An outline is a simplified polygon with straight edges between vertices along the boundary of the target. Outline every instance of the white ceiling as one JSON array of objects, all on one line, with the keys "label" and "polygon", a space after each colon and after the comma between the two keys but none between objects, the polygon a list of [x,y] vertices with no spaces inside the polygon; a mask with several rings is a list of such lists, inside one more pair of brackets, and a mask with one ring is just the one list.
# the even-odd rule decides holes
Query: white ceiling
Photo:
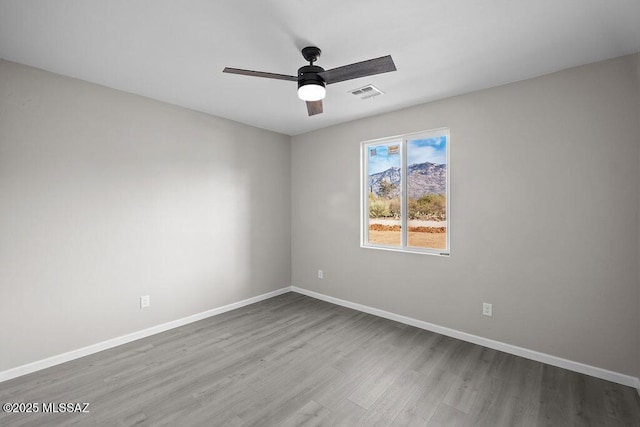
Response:
[{"label": "white ceiling", "polygon": [[[527,78],[579,65],[640,51],[640,0],[224,0],[0,0],[0,57],[10,60],[290,135],[294,135],[367,116]],[[317,64],[327,69],[389,54],[393,55],[398,71],[329,85],[322,115],[308,117],[304,103],[297,98],[295,82],[222,74],[225,66],[294,75],[305,62],[298,50],[307,45],[317,45],[324,51]],[[347,92],[371,82],[387,94],[363,101]]]}]

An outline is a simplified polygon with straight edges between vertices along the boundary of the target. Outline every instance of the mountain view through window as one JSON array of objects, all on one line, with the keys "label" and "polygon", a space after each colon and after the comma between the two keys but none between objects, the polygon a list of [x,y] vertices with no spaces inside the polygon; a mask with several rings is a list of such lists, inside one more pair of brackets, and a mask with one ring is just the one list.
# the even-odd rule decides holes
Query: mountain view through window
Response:
[{"label": "mountain view through window", "polygon": [[390,248],[441,253],[448,251],[448,151],[449,140],[448,130],[441,130],[380,142],[364,143],[364,154],[366,196],[364,200],[366,216],[362,221],[366,224],[364,246],[375,246]]}]

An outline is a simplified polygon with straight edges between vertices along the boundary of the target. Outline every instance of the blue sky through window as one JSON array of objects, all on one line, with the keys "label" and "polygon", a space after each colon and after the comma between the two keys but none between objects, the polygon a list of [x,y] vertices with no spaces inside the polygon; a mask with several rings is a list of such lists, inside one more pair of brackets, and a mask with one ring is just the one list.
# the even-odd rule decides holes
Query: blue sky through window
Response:
[{"label": "blue sky through window", "polygon": [[[409,165],[427,162],[438,164],[446,164],[447,137],[443,135],[437,137],[409,140],[407,146],[407,164]],[[367,147],[368,153],[368,171],[370,175],[382,172],[392,167],[400,167],[401,165],[399,150],[395,147],[399,147],[400,141]]]}]

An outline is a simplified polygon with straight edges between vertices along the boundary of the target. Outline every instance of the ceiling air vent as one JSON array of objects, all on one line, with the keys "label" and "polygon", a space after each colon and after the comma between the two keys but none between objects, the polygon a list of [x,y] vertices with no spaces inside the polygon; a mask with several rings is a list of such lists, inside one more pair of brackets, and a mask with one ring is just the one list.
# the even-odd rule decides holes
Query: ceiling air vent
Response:
[{"label": "ceiling air vent", "polygon": [[362,99],[366,99],[374,97],[383,94],[381,90],[370,84],[360,88],[356,89],[350,91],[350,93],[361,98]]}]

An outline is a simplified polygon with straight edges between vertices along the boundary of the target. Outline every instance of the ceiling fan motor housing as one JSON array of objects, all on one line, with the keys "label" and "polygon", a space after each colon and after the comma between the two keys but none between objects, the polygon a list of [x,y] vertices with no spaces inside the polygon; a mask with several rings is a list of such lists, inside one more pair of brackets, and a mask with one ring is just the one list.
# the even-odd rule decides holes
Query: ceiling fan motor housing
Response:
[{"label": "ceiling fan motor housing", "polygon": [[322,67],[311,65],[301,67],[298,71],[298,88],[309,84],[313,84],[325,87],[325,82],[323,78],[318,74],[325,71]]}]

